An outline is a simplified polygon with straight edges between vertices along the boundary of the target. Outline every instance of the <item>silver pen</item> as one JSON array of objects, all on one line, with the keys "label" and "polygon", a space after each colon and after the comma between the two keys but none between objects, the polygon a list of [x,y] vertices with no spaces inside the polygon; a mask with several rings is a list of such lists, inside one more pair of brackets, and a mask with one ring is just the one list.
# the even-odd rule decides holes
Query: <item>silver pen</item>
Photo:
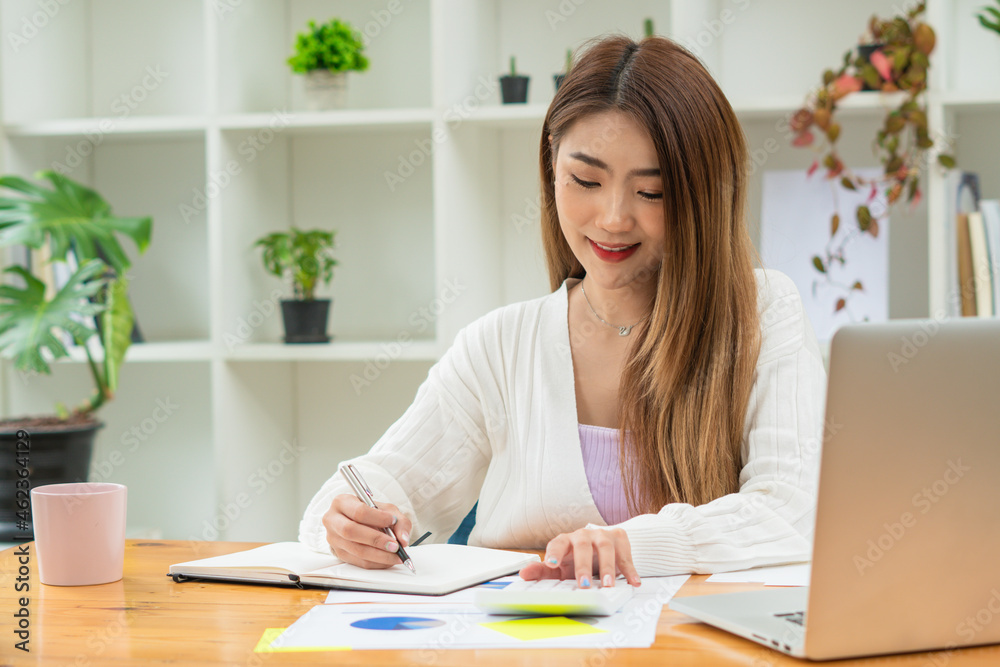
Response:
[{"label": "silver pen", "polygon": [[[351,464],[344,464],[338,468],[343,477],[347,480],[357,497],[370,507],[375,509],[379,509],[374,500],[371,489],[364,480],[360,473],[360,471]],[[403,548],[401,543],[397,539],[391,529],[386,526],[380,529],[394,541],[397,542],[398,549],[396,553],[405,566],[415,575],[415,568],[411,559]]]}]

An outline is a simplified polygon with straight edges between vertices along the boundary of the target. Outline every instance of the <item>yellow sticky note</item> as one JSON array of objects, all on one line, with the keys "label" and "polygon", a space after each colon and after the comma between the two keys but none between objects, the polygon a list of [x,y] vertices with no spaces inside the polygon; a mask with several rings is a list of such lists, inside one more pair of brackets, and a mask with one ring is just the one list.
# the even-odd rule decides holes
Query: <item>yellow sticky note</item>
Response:
[{"label": "yellow sticky note", "polygon": [[275,652],[301,652],[324,651],[333,651],[350,650],[350,647],[341,646],[323,647],[285,647],[279,648],[271,647],[271,643],[288,628],[266,628],[254,649],[254,652],[266,653]]},{"label": "yellow sticky note", "polygon": [[554,616],[550,617],[537,617],[487,623],[481,624],[482,626],[502,633],[517,639],[527,641],[606,632],[606,631],[582,622],[562,616]]}]

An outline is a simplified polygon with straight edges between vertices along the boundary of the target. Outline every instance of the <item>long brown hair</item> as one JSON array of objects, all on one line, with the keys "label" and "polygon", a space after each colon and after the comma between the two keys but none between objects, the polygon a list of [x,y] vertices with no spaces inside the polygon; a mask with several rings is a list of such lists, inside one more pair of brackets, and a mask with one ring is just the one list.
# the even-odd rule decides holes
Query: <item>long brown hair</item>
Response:
[{"label": "long brown hair", "polygon": [[624,36],[612,36],[595,43],[578,59],[561,85],[545,117],[540,146],[542,232],[552,290],[557,289],[567,277],[583,277],[584,271],[560,230],[554,195],[554,160],[560,140],[574,123],[588,114],[614,110],[625,114],[648,132],[657,154],[662,181],[666,233],[652,314],[646,325],[637,328],[621,377],[618,418],[620,431],[622,476],[631,512],[656,512],[671,501],[699,505],[738,490],[744,425],[761,343],[752,247],[746,224],[748,157],[745,137],[735,113],[713,78],[691,53],[667,38],[649,37],[638,43]]}]

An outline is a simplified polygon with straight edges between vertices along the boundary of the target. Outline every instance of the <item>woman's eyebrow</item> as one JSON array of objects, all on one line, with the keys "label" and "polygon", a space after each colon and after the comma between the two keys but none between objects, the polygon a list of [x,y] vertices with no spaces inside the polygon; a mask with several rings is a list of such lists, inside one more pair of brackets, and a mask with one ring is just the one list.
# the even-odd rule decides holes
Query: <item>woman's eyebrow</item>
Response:
[{"label": "woman's eyebrow", "polygon": [[608,165],[603,161],[597,158],[581,152],[573,152],[570,156],[590,166],[610,172],[612,171]]},{"label": "woman's eyebrow", "polygon": [[[614,172],[606,163],[598,158],[591,156],[581,152],[575,152],[570,154],[571,157],[586,164],[606,171],[610,174]],[[634,169],[628,172],[627,177],[660,177],[661,173],[659,167],[653,167],[649,168],[642,168]]]}]

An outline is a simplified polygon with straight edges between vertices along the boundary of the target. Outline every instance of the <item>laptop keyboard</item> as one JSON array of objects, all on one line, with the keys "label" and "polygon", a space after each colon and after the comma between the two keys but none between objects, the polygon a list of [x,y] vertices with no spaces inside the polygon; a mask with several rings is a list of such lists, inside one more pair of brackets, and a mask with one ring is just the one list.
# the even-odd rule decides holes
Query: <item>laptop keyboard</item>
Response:
[{"label": "laptop keyboard", "polygon": [[798,612],[780,613],[774,614],[775,617],[782,618],[788,622],[796,624],[800,626],[804,626],[804,611],[796,611]]}]

